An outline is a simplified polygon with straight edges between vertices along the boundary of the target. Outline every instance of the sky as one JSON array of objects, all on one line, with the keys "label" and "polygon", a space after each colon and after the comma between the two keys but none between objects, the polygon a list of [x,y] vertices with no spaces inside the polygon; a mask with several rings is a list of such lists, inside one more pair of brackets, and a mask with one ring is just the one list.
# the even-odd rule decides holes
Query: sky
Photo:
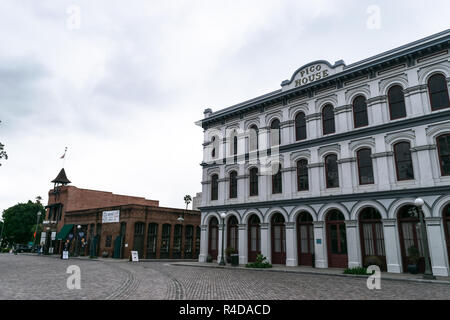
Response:
[{"label": "sky", "polygon": [[[1,0],[0,8],[0,140],[5,146],[9,159],[0,161],[0,212],[13,205],[41,196],[46,204],[51,183],[63,166],[74,186],[160,200],[160,206],[183,208],[185,194],[194,195],[201,190],[201,171],[203,132],[194,122],[203,118],[205,107],[215,111],[278,89],[282,81],[290,78],[296,69],[312,61],[326,60],[332,63],[341,59],[349,64],[450,28],[450,2],[446,0],[421,1],[407,0],[386,1],[278,0],[207,1],[93,0]],[[60,159],[66,146],[68,150],[64,162]]]}]

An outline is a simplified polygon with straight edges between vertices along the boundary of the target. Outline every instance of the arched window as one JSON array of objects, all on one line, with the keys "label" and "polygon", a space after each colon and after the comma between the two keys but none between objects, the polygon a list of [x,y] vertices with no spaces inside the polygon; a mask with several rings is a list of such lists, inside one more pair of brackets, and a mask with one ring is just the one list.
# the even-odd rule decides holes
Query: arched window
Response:
[{"label": "arched window", "polygon": [[259,149],[258,135],[259,133],[258,127],[256,125],[252,125],[249,129],[249,151],[254,151]]},{"label": "arched window", "polygon": [[160,258],[165,259],[163,258],[167,259],[171,257],[169,255],[170,253],[170,243],[171,225],[169,224],[164,224],[162,230],[161,246],[160,251]]},{"label": "arched window", "polygon": [[257,196],[258,194],[258,168],[255,167],[250,169],[250,196]]},{"label": "arched window", "polygon": [[228,220],[228,230],[227,243],[227,247],[231,247],[232,248],[237,252],[239,247],[238,246],[238,222],[236,217],[235,216],[231,216]]},{"label": "arched window", "polygon": [[218,176],[219,175],[215,174],[211,176],[211,200],[218,200]]},{"label": "arched window", "polygon": [[394,145],[394,153],[396,166],[397,176],[397,180],[401,181],[406,180],[410,180],[414,179],[414,174],[411,154],[410,147],[410,142],[400,142]]},{"label": "arched window", "polygon": [[182,225],[180,224],[176,224],[174,227],[173,245],[172,254],[172,258],[175,259],[180,259],[182,255]]},{"label": "arched window", "polygon": [[298,161],[297,162],[297,179],[298,191],[305,191],[309,190],[308,171],[308,162],[306,159],[302,159]]},{"label": "arched window", "polygon": [[253,215],[249,218],[248,227],[248,262],[252,262],[256,261],[257,256],[260,252],[261,251],[260,246],[261,241],[260,234],[260,220],[257,215]]},{"label": "arched window", "polygon": [[335,188],[339,187],[339,178],[338,169],[337,156],[333,154],[326,156],[325,160],[326,182],[326,187],[329,188]]},{"label": "arched window", "polygon": [[274,146],[281,145],[281,137],[280,122],[278,119],[274,119],[271,123],[271,128],[270,132],[271,144],[269,145]]},{"label": "arched window", "polygon": [[229,193],[229,197],[232,198],[237,198],[237,173],[236,171],[232,171],[230,174],[230,178]]},{"label": "arched window", "polygon": [[208,253],[211,255],[212,259],[217,259],[218,251],[218,231],[219,227],[218,225],[218,221],[216,217],[212,217],[209,223],[209,236],[208,243],[209,241],[208,249]]},{"label": "arched window", "polygon": [[194,226],[192,225],[187,225],[185,229],[185,239],[184,254],[184,258],[187,259],[191,259],[193,255],[193,248],[194,230]]},{"label": "arched window", "polygon": [[156,258],[157,238],[158,224],[154,223],[150,223],[148,227],[147,249],[147,259],[154,259]]},{"label": "arched window", "polygon": [[304,113],[303,112],[299,112],[296,116],[295,118],[295,122],[296,138],[297,141],[304,140],[307,138],[306,121],[306,117]]},{"label": "arched window", "polygon": [[278,164],[278,171],[275,167],[272,177],[272,193],[274,194],[278,194],[282,193],[282,179],[281,164]]},{"label": "arched window", "polygon": [[373,166],[372,162],[371,153],[371,149],[367,148],[363,148],[365,149],[360,149],[357,153],[357,158],[359,178],[359,182],[361,185],[368,184],[373,184],[374,182]]},{"label": "arched window", "polygon": [[230,136],[230,155],[237,155],[238,147],[238,142],[237,135],[236,131],[233,131]]},{"label": "arched window", "polygon": [[355,128],[358,128],[363,127],[368,125],[368,118],[367,107],[366,98],[363,96],[359,96],[354,99],[353,106],[354,124]]},{"label": "arched window", "polygon": [[444,134],[446,135],[442,135],[437,138],[437,144],[438,148],[439,160],[441,168],[441,174],[444,176],[449,176],[450,174],[450,134]]},{"label": "arched window", "polygon": [[428,83],[428,89],[430,98],[431,108],[433,111],[442,109],[450,107],[449,96],[448,90],[447,83],[445,76],[441,74],[435,74],[429,78]]},{"label": "arched window", "polygon": [[327,104],[322,110],[322,118],[323,134],[325,135],[335,133],[335,122],[334,109],[332,105],[331,104]]},{"label": "arched window", "polygon": [[404,96],[403,89],[400,85],[395,85],[390,88],[388,92],[388,97],[390,116],[390,120],[394,120],[406,117],[406,112]]},{"label": "arched window", "polygon": [[212,147],[211,155],[212,159],[215,159],[218,155],[218,142],[219,144],[218,138],[217,136],[213,136],[211,139]]}]

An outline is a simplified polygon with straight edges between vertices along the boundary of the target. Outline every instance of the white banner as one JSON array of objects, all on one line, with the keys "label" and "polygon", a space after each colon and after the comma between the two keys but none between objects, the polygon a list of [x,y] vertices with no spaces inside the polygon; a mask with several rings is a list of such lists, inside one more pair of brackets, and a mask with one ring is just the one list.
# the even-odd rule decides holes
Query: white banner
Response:
[{"label": "white banner", "polygon": [[41,234],[40,245],[44,245],[46,241],[46,232],[42,232]]},{"label": "white banner", "polygon": [[120,216],[120,210],[115,210],[111,211],[103,211],[102,218],[102,223],[114,223],[119,222]]}]

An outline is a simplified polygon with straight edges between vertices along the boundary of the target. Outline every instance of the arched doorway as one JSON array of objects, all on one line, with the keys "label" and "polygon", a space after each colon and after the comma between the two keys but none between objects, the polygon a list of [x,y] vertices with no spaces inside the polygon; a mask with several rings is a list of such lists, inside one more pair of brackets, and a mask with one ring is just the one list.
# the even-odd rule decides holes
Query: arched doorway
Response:
[{"label": "arched doorway", "polygon": [[345,218],[343,213],[336,209],[332,209],[327,215],[326,221],[327,227],[327,239],[328,255],[329,267],[334,268],[347,268],[348,266],[347,244],[346,233]]},{"label": "arched doorway", "polygon": [[271,223],[272,253],[272,264],[286,264],[286,248],[285,241],[286,243],[285,232],[285,219],[281,213],[275,213],[271,219]]},{"label": "arched doorway", "polygon": [[248,261],[251,262],[255,262],[256,260],[257,255],[261,253],[260,245],[261,241],[260,236],[260,220],[257,215],[253,215],[249,218],[248,227]]},{"label": "arched doorway", "polygon": [[213,260],[217,260],[218,252],[218,235],[219,233],[218,222],[217,218],[213,217],[210,221],[209,226],[209,239],[208,252],[210,256],[211,256]]},{"label": "arched doorway", "polygon": [[313,219],[311,215],[307,212],[301,212],[297,218],[297,239],[298,261],[298,265],[303,265],[312,266],[314,257],[314,236]]},{"label": "arched doorway", "polygon": [[381,215],[378,210],[372,207],[366,207],[360,212],[359,216],[360,236],[363,265],[366,265],[366,260],[371,256],[375,256],[379,258],[383,264],[382,268],[385,272],[386,268],[386,259],[384,238],[383,227],[381,219],[382,219]]},{"label": "arched doorway", "polygon": [[416,207],[413,205],[405,205],[398,210],[399,231],[402,257],[403,267],[404,272],[407,272],[407,265],[410,264],[408,250],[412,247],[416,247],[419,251],[420,257],[418,265],[418,271],[422,274],[425,270],[425,263],[423,251],[419,216],[418,218]]},{"label": "arched doorway", "polygon": [[133,250],[138,252],[138,256],[143,259],[144,247],[144,241],[145,227],[145,223],[140,222],[136,222],[135,224],[134,233]]},{"label": "arched doorway", "polygon": [[235,253],[238,253],[238,222],[237,218],[233,215],[228,219],[227,228],[227,248],[233,248]]},{"label": "arched doorway", "polygon": [[450,204],[446,206],[443,211],[443,215],[444,227],[446,235],[446,240],[448,255],[449,263],[450,265]]}]

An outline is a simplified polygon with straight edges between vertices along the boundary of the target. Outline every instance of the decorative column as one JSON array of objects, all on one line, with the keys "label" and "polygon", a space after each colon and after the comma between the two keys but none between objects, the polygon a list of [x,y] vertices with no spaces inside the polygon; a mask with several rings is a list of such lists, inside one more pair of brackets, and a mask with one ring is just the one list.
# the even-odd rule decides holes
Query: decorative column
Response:
[{"label": "decorative column", "polygon": [[431,262],[433,274],[436,276],[450,276],[446,257],[445,253],[446,249],[445,245],[446,241],[445,236],[443,236],[442,227],[443,229],[442,221],[442,217],[431,217],[425,218],[425,222],[427,229],[428,242],[429,244]]},{"label": "decorative column", "polygon": [[382,219],[383,224],[384,238],[385,243],[386,257],[387,268],[388,272],[395,273],[401,273],[402,271],[401,260],[401,256],[399,244],[399,240],[397,236],[397,223],[396,219]]},{"label": "decorative column", "polygon": [[222,222],[222,218],[220,218],[219,228],[218,237],[218,253],[217,262],[218,264],[221,260],[222,254],[222,239],[223,237],[224,244],[223,248],[224,260],[226,261],[225,251],[226,249],[226,237],[225,226]]},{"label": "decorative column", "polygon": [[327,268],[328,266],[326,246],[325,244],[326,242],[325,221],[313,221],[314,229],[314,235],[315,243],[314,241],[315,263],[315,268]]},{"label": "decorative column", "polygon": [[347,243],[348,263],[348,268],[359,267],[362,265],[359,247],[359,238],[357,230],[357,220],[345,220],[346,230]]},{"label": "decorative column", "polygon": [[286,236],[286,265],[289,266],[297,266],[298,264],[297,256],[295,248],[296,248],[295,243],[296,239],[295,234],[295,222],[286,222],[285,224]]},{"label": "decorative column", "polygon": [[238,227],[239,228],[238,235],[239,239],[238,243],[239,249],[238,247],[239,255],[239,264],[243,264],[243,265],[247,264],[248,260],[248,244],[247,229],[247,225],[245,224],[239,224]]},{"label": "decorative column", "polygon": [[270,246],[269,239],[269,224],[267,223],[262,223],[260,224],[261,242],[261,254],[266,257],[270,262],[271,260]]},{"label": "decorative column", "polygon": [[202,225],[200,226],[201,230],[200,243],[200,247],[199,262],[206,262],[208,253],[208,234],[207,229],[208,231],[208,226],[206,225]]}]

